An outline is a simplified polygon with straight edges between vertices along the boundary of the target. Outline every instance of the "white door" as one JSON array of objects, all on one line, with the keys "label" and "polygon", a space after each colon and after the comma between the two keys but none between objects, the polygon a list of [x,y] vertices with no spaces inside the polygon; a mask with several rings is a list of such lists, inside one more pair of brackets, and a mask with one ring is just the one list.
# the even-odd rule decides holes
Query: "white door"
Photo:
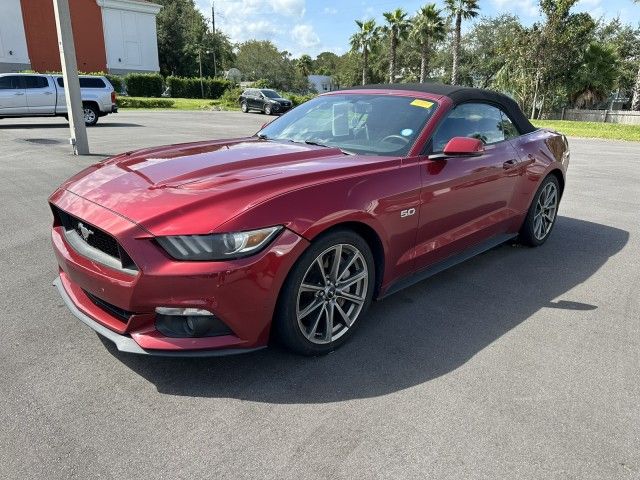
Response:
[{"label": "white door", "polygon": [[25,91],[22,80],[22,77],[17,75],[6,75],[4,76],[0,76],[0,116],[9,115],[25,115],[28,113],[27,108]]},{"label": "white door", "polygon": [[28,109],[30,114],[35,115],[53,115],[55,111],[56,98],[55,93],[55,87],[51,84],[48,77],[40,75],[30,75],[24,77],[25,89]]}]

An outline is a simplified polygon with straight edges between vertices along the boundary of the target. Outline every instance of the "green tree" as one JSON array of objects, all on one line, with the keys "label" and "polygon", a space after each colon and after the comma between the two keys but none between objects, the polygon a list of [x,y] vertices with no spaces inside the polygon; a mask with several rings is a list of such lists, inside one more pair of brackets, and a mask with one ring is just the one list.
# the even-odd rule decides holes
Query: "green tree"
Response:
[{"label": "green tree", "polygon": [[536,80],[532,105],[532,118],[546,111],[558,110],[570,102],[572,78],[582,65],[585,53],[595,38],[596,24],[592,17],[586,13],[572,13],[571,10],[578,0],[541,0],[540,5],[544,21],[536,26],[540,34],[536,37],[537,43],[531,42],[534,47],[535,56],[531,64],[534,69],[533,75]]},{"label": "green tree", "polygon": [[453,54],[451,83],[455,85],[459,83],[459,65],[461,42],[461,31],[462,19],[467,20],[476,17],[479,12],[479,6],[477,0],[445,0],[445,7],[448,11],[451,17],[455,18],[454,29]]},{"label": "green tree", "polygon": [[389,83],[394,83],[396,75],[396,60],[398,43],[401,39],[405,39],[408,35],[411,24],[407,13],[402,8],[398,8],[392,11],[383,13],[386,20],[387,24],[383,29],[389,40]]},{"label": "green tree", "polygon": [[618,57],[613,47],[605,44],[597,43],[592,43],[588,47],[584,54],[582,63],[575,73],[572,77],[571,90],[571,98],[575,108],[590,108],[608,98],[614,88],[618,78]]},{"label": "green tree", "polygon": [[[466,80],[466,77],[470,77],[472,86],[482,88],[491,88],[499,71],[509,60],[514,51],[528,59],[532,58],[529,52],[517,50],[516,42],[521,38],[525,29],[516,16],[509,14],[505,14],[495,17],[482,17],[462,39],[465,46],[465,56],[459,71],[462,75],[462,80]],[[535,33],[530,33],[535,39]]]},{"label": "green tree", "polygon": [[337,74],[337,70],[338,70],[341,59],[339,56],[332,52],[321,52],[316,58],[313,63],[314,63],[313,70],[316,74],[333,76]]},{"label": "green tree", "polygon": [[639,67],[640,59],[640,28],[635,28],[630,25],[622,23],[618,17],[606,23],[600,23],[596,34],[596,42],[610,46],[614,49],[618,57],[618,70],[617,87],[622,94],[631,96]]},{"label": "green tree", "polygon": [[445,21],[436,5],[432,3],[424,6],[419,10],[413,21],[413,27],[410,33],[410,37],[420,46],[420,75],[419,80],[422,84],[426,81],[429,70],[429,57],[435,44],[444,40],[446,33],[446,28]]},{"label": "green tree", "polygon": [[[632,100],[631,105],[631,109],[636,111],[640,110],[640,63],[639,61],[638,69],[634,86]],[[633,0],[637,3],[640,3],[640,0]]]},{"label": "green tree", "polygon": [[306,77],[312,72],[313,66],[313,61],[311,57],[307,54],[303,54],[296,62],[296,67],[302,76]]},{"label": "green tree", "polygon": [[363,22],[355,20],[359,30],[351,36],[350,41],[352,50],[362,52],[362,85],[367,84],[368,72],[369,55],[374,47],[380,35],[379,27],[376,25],[375,20],[371,19]]},{"label": "green tree", "polygon": [[194,66],[197,70],[197,58],[193,55],[194,47],[206,30],[206,24],[191,0],[161,0],[157,3],[164,5],[157,17],[157,28],[159,63],[161,72],[165,75],[173,74],[178,75],[192,75]]},{"label": "green tree", "polygon": [[269,41],[250,40],[239,45],[234,66],[240,70],[244,78],[251,81],[263,80],[267,87],[306,94],[309,90],[308,80],[298,70],[289,52],[285,51],[279,51],[273,43]]}]

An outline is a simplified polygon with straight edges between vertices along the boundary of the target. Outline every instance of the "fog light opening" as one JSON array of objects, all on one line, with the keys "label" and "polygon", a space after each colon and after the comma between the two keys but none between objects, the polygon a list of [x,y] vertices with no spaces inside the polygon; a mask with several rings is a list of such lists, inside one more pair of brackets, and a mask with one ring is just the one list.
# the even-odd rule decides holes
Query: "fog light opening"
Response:
[{"label": "fog light opening", "polygon": [[233,333],[224,323],[211,312],[207,310],[195,308],[156,307],[156,328],[159,332],[168,337],[183,338],[195,338],[228,335]]}]

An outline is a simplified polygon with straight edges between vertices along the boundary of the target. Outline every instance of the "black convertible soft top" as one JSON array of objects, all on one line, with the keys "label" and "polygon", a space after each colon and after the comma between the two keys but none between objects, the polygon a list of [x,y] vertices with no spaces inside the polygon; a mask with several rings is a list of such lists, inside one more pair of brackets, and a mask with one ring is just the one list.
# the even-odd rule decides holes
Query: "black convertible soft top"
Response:
[{"label": "black convertible soft top", "polygon": [[494,91],[482,89],[442,84],[438,83],[400,83],[398,84],[374,84],[345,88],[340,90],[380,89],[385,90],[399,90],[418,91],[438,95],[445,96],[451,99],[456,106],[460,104],[474,101],[479,102],[496,104],[502,108],[519,130],[522,135],[536,130],[514,100],[506,95]]}]

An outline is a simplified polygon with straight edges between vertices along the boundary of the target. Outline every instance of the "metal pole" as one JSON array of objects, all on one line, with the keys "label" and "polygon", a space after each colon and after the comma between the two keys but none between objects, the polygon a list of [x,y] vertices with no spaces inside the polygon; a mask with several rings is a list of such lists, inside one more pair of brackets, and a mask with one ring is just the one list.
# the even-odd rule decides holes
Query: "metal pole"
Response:
[{"label": "metal pole", "polygon": [[213,50],[214,73],[214,77],[217,77],[216,53],[217,47],[217,43],[215,35],[216,34],[215,25],[215,16],[214,1],[212,0],[211,13],[212,11],[212,32],[214,41]]},{"label": "metal pole", "polygon": [[198,50],[199,67],[200,79],[201,92],[201,96],[204,100],[204,96],[203,77],[202,67],[201,54],[201,50]]},{"label": "metal pole", "polygon": [[53,0],[59,50],[64,82],[66,105],[71,137],[70,142],[73,148],[74,155],[86,155],[90,154],[83,112],[73,34],[68,0]]}]

